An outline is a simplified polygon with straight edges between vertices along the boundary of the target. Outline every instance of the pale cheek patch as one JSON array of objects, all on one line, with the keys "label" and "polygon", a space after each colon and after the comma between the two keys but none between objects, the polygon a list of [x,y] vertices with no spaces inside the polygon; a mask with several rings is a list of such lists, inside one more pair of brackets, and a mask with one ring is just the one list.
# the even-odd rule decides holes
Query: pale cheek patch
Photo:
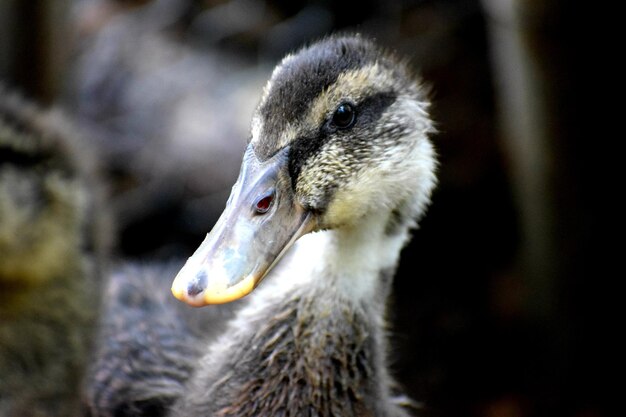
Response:
[{"label": "pale cheek patch", "polygon": [[[344,172],[329,202],[324,219],[328,225],[342,225],[357,222],[362,216],[375,211],[387,211],[395,208],[404,201],[411,201],[413,215],[418,216],[424,209],[435,183],[436,158],[432,146],[426,137],[432,130],[432,124],[415,117],[415,113],[424,111],[420,103],[402,97],[386,113],[370,143],[369,157],[361,160],[341,161],[340,157],[334,165],[342,163],[352,164],[348,172]],[[394,130],[393,126],[402,131],[401,136],[391,140],[389,132],[385,133],[385,129]],[[316,172],[326,165],[326,159],[307,172],[303,175]],[[398,117],[404,119],[393,122],[391,120]],[[324,177],[316,176],[318,182]]]},{"label": "pale cheek patch", "polygon": [[336,142],[329,142],[322,147],[317,154],[310,159],[303,168],[298,178],[296,191],[298,195],[307,199],[303,202],[305,206],[316,209],[322,208],[326,203],[327,194],[332,191],[330,187],[334,184],[339,187],[345,182],[352,172],[352,161],[341,145]]}]

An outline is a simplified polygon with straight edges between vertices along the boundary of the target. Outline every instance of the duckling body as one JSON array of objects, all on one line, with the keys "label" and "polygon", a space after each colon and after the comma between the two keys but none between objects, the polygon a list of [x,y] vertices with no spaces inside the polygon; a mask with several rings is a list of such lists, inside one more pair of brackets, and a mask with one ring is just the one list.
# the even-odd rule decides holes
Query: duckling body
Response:
[{"label": "duckling body", "polygon": [[0,416],[59,416],[68,417],[80,415],[83,377],[88,362],[99,305],[99,283],[106,243],[103,213],[99,209],[95,178],[89,168],[89,154],[82,148],[74,129],[69,122],[58,114],[42,111],[0,86]]}]

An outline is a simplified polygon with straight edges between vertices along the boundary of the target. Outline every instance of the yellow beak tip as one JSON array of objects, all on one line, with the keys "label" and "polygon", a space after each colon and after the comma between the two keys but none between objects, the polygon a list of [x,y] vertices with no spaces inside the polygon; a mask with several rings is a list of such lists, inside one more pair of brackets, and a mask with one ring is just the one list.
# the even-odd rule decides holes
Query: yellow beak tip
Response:
[{"label": "yellow beak tip", "polygon": [[237,300],[249,294],[254,289],[256,281],[254,276],[250,275],[234,285],[229,287],[215,286],[207,288],[204,293],[203,299],[206,304],[223,304]]},{"label": "yellow beak tip", "polygon": [[171,289],[171,291],[175,298],[176,298],[181,301],[184,301],[184,293],[181,288],[180,288],[176,286],[172,286]]},{"label": "yellow beak tip", "polygon": [[171,292],[177,299],[195,307],[198,307],[215,304],[225,304],[239,299],[249,294],[254,288],[257,281],[253,275],[249,275],[235,285],[228,286],[224,283],[218,283],[216,282],[210,283],[202,293],[195,297],[188,294],[185,290],[185,285],[179,285],[179,281],[177,278],[171,288]]}]

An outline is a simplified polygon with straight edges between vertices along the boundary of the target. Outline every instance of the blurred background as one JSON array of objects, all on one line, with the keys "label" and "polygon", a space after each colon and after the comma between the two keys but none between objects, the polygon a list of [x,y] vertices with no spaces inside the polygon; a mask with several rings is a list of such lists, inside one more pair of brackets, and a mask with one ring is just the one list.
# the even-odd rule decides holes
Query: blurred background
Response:
[{"label": "blurred background", "polygon": [[589,80],[591,41],[581,29],[588,19],[572,2],[553,0],[395,0],[391,1],[221,0],[0,0],[0,79],[38,102],[63,108],[77,122],[97,149],[110,192],[109,204],[117,219],[117,257],[142,260],[184,258],[191,254],[220,214],[236,177],[253,110],[274,64],[286,53],[307,42],[336,31],[359,31],[408,57],[432,91],[432,113],[440,132],[433,138],[440,157],[439,183],[429,212],[403,255],[390,312],[393,365],[399,380],[413,398],[423,404],[423,416],[471,416],[500,417],[553,416],[596,417],[606,413],[609,394],[603,385],[605,373],[614,366],[606,353],[603,277],[609,275],[598,235],[604,216],[598,203],[603,167],[599,156],[606,151],[594,141],[597,123],[588,110],[596,83]]}]

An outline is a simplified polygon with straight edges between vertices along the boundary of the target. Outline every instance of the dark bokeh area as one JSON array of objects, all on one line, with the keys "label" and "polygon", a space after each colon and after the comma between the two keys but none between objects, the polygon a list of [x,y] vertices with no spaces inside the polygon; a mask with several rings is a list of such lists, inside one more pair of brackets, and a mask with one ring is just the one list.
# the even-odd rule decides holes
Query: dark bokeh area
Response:
[{"label": "dark bokeh area", "polygon": [[295,1],[275,0],[95,0],[29,1],[7,0],[0,3],[0,78],[40,102],[60,106],[81,125],[96,148],[110,189],[110,207],[118,221],[117,256],[138,259],[165,259],[189,256],[219,216],[236,176],[249,128],[250,117],[273,66],[281,56],[304,43],[336,31],[360,31],[408,57],[432,91],[432,114],[439,131],[433,139],[440,157],[439,182],[430,210],[403,254],[390,313],[393,364],[399,381],[423,407],[422,416],[469,416],[502,417],[558,416],[593,417],[605,415],[609,396],[603,385],[605,372],[613,366],[604,351],[603,315],[600,298],[603,272],[598,235],[603,212],[592,196],[602,177],[599,153],[588,141],[595,135],[595,123],[583,107],[592,97],[584,55],[590,42],[578,31],[584,19],[573,6],[560,1],[496,0]]}]

